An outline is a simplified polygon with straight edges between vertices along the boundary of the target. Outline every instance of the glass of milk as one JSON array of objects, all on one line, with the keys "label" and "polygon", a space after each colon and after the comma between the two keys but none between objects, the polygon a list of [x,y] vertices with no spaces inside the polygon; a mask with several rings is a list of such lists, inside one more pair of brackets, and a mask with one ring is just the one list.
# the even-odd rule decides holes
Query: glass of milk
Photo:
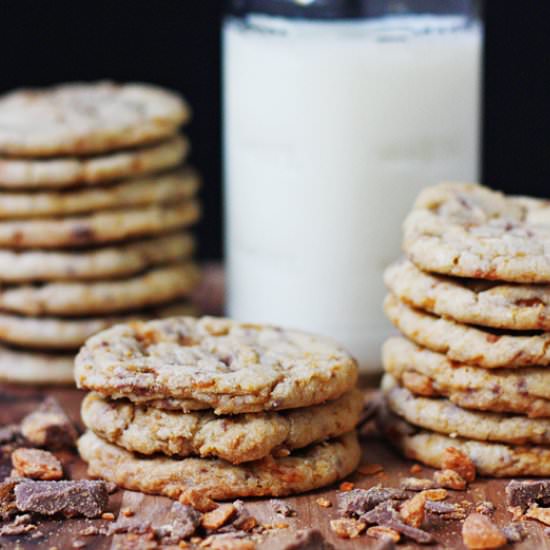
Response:
[{"label": "glass of milk", "polygon": [[465,0],[358,0],[235,0],[230,3],[223,27],[224,75],[224,133],[226,253],[228,276],[227,314],[241,320],[280,324],[332,336],[353,352],[366,372],[380,370],[380,345],[390,330],[381,306],[385,292],[382,280],[383,269],[400,254],[401,224],[421,188],[445,180],[477,181],[479,172],[480,126],[480,85],[483,30],[474,2]]}]

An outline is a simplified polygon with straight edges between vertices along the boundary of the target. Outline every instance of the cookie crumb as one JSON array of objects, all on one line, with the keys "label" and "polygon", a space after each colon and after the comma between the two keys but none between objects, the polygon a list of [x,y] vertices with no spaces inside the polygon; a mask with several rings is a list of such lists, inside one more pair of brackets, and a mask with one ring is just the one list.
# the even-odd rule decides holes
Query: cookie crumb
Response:
[{"label": "cookie crumb", "polygon": [[188,489],[182,493],[179,498],[179,502],[193,507],[201,512],[209,512],[215,510],[219,505],[214,501],[205,493],[199,490],[195,489]]},{"label": "cookie crumb", "polygon": [[63,476],[63,468],[59,460],[53,454],[48,451],[38,449],[26,448],[18,448],[12,453],[11,458],[13,466],[19,476],[32,479],[45,480],[60,480]]},{"label": "cookie crumb", "polygon": [[482,502],[476,505],[475,511],[482,514],[489,516],[491,516],[495,513],[496,509],[495,505],[492,502],[488,501],[482,501]]},{"label": "cookie crumb", "polygon": [[291,505],[284,501],[279,499],[272,499],[270,502],[272,508],[275,513],[284,517],[289,517],[296,516],[296,511]]},{"label": "cookie crumb", "polygon": [[237,514],[237,510],[233,504],[227,503],[229,504],[222,504],[212,511],[204,514],[201,519],[201,524],[204,529],[211,530],[216,530],[224,525]]},{"label": "cookie crumb", "polygon": [[363,521],[350,518],[342,518],[329,521],[332,530],[339,538],[348,539],[357,538],[366,528],[367,524]]},{"label": "cookie crumb", "polygon": [[332,505],[331,501],[324,497],[320,497],[316,499],[316,502],[320,507],[324,508],[328,508],[332,506]]},{"label": "cookie crumb", "polygon": [[444,489],[441,488],[437,489],[430,489],[426,490],[421,493],[424,496],[426,500],[435,501],[439,501],[444,500],[448,497],[448,492]]},{"label": "cookie crumb", "polygon": [[437,488],[437,484],[433,480],[429,479],[412,477],[408,477],[401,480],[400,486],[403,490],[416,491],[423,491]]},{"label": "cookie crumb", "polygon": [[448,469],[443,470],[434,472],[433,478],[436,484],[443,488],[455,490],[465,490],[467,485],[466,481],[461,477],[459,473],[454,470]]},{"label": "cookie crumb", "polygon": [[462,535],[463,541],[467,548],[474,550],[494,549],[503,546],[508,542],[505,536],[499,528],[485,515],[474,512],[467,517],[462,526]]}]

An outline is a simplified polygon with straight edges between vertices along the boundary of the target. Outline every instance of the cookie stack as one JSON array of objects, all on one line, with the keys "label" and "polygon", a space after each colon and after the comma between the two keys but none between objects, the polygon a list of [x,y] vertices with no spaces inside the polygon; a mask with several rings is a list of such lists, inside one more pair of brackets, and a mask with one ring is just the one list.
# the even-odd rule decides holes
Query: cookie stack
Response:
[{"label": "cookie stack", "polygon": [[195,197],[200,182],[193,169],[181,166],[189,150],[188,140],[177,131],[189,117],[189,109],[182,99],[172,93],[150,85],[135,84],[119,85],[104,82],[93,84],[71,84],[43,90],[20,90],[0,97],[0,341],[0,379],[25,383],[73,383],[73,354],[90,335],[119,321],[189,311],[184,299],[197,283],[198,273],[190,259],[194,246],[193,238],[181,230],[197,221],[201,212]]},{"label": "cookie stack", "polygon": [[76,357],[75,374],[78,387],[90,390],[82,405],[82,418],[89,431],[81,437],[78,445],[81,456],[89,465],[89,473],[128,489],[164,495],[197,505],[196,499],[230,499],[249,496],[280,496],[305,491],[327,485],[351,473],[358,466],[360,451],[355,431],[363,406],[362,393],[356,389],[357,365],[350,355],[330,340],[299,332],[273,327],[238,323],[220,318],[175,317],[171,319],[117,325],[90,338]]},{"label": "cookie stack", "polygon": [[444,184],[422,191],[404,225],[404,249],[408,258],[389,267],[384,276],[390,293],[385,302],[385,312],[404,337],[391,338],[384,344],[383,359],[386,373],[382,386],[388,409],[381,417],[382,427],[404,455],[441,468],[442,454],[447,447],[454,447],[469,455],[483,476],[550,476],[550,202],[523,197],[509,197],[475,184]]}]

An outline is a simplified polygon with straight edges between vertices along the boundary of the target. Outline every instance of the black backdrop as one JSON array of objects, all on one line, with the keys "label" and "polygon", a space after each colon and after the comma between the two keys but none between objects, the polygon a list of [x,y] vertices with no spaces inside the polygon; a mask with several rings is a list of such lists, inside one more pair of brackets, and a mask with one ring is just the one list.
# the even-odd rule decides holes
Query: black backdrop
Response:
[{"label": "black backdrop", "polygon": [[[181,91],[193,105],[195,116],[189,131],[193,145],[193,162],[202,172],[205,182],[203,193],[205,217],[199,228],[202,258],[221,257],[220,70],[219,37],[222,3],[216,0],[0,0],[0,92],[21,86],[42,85],[64,81],[110,78],[118,80],[138,80],[155,82]],[[483,181],[493,187],[541,196],[550,196],[550,24],[550,1],[485,0],[486,37],[485,62]]]}]

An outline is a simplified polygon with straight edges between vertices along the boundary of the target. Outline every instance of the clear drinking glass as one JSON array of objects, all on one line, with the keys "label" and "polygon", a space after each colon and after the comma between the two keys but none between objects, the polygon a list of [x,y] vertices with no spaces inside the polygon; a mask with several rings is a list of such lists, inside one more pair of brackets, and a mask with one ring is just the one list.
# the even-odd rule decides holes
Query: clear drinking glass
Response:
[{"label": "clear drinking glass", "polygon": [[478,180],[480,147],[480,91],[483,30],[476,2],[468,0],[346,0],[230,0],[223,28],[224,70],[224,132],[226,251],[228,275],[228,314],[240,320],[276,323],[332,336],[354,352],[364,370],[380,370],[380,346],[390,329],[380,307],[385,293],[381,276],[385,266],[399,255],[402,222],[420,188],[445,180]]}]

